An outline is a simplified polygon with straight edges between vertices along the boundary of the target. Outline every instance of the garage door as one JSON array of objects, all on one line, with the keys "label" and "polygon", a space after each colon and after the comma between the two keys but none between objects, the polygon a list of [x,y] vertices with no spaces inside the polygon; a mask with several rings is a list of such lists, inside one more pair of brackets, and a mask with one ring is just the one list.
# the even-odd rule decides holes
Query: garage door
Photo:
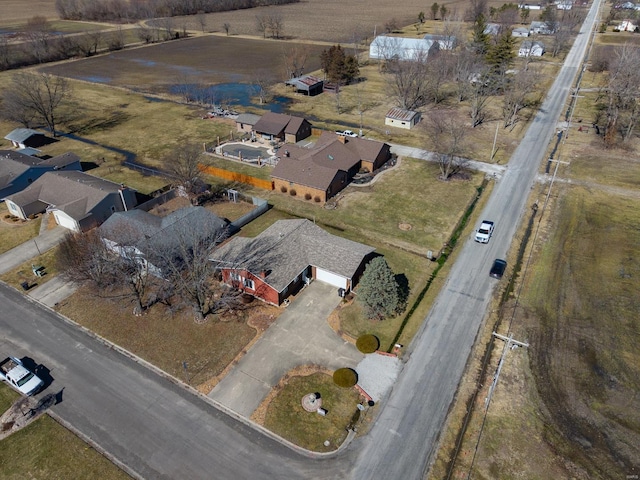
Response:
[{"label": "garage door", "polygon": [[316,279],[323,282],[334,286],[338,288],[347,288],[347,279],[343,277],[322,269],[316,267]]},{"label": "garage door", "polygon": [[73,231],[76,231],[77,226],[75,221],[63,213],[58,211],[54,211],[54,217],[57,223],[61,226]]}]

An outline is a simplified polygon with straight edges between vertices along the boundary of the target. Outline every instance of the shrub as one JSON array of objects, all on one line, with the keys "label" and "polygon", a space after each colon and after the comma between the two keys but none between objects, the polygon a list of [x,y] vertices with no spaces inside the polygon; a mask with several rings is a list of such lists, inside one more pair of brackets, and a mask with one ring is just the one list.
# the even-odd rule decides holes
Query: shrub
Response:
[{"label": "shrub", "polygon": [[305,193],[304,198],[307,200],[311,200],[312,196],[310,193]]},{"label": "shrub", "polygon": [[314,201],[317,203],[321,202],[321,198],[320,197],[316,195],[314,198]]},{"label": "shrub", "polygon": [[350,368],[342,368],[337,370],[333,373],[333,377],[334,383],[338,386],[342,388],[350,388],[356,385],[358,380],[358,376],[356,371]]},{"label": "shrub", "polygon": [[287,187],[283,185],[283,186],[280,187],[280,189],[282,193],[286,193],[287,191]]},{"label": "shrub", "polygon": [[380,343],[379,339],[374,335],[370,334],[366,334],[359,337],[356,342],[356,346],[361,353],[365,354],[372,353],[378,350]]},{"label": "shrub", "polygon": [[297,194],[296,190],[295,189],[291,189],[289,192],[291,196],[296,196]]},{"label": "shrub", "polygon": [[12,215],[10,214],[5,214],[4,217],[6,219],[10,219]]}]

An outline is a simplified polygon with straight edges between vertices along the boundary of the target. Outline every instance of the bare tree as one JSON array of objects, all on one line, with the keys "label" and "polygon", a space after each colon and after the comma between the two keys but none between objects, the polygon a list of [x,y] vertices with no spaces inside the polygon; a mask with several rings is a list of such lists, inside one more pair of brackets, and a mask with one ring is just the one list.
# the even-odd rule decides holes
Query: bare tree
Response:
[{"label": "bare tree", "polygon": [[261,105],[267,102],[269,94],[269,89],[275,82],[271,70],[261,70],[256,72],[253,78],[253,84],[259,98],[259,104]]},{"label": "bare tree", "polygon": [[494,75],[486,68],[476,74],[470,83],[469,97],[470,109],[470,116],[472,120],[472,125],[474,128],[480,125],[484,122],[486,115],[486,109],[491,98],[496,92]]},{"label": "bare tree", "polygon": [[199,11],[196,16],[196,19],[201,28],[202,33],[204,34],[207,27],[207,16],[203,11]]},{"label": "bare tree", "polygon": [[156,255],[151,261],[161,269],[168,281],[172,284],[179,299],[193,310],[195,323],[205,323],[207,315],[228,307],[231,301],[229,297],[238,298],[238,292],[215,287],[213,278],[215,271],[215,266],[210,259],[215,249],[228,235],[227,230],[213,230],[207,225],[196,222],[191,222],[178,232],[166,248],[157,249]]},{"label": "bare tree", "polygon": [[286,79],[295,78],[304,74],[308,60],[309,60],[310,52],[309,46],[304,44],[292,44],[282,48],[282,57],[285,70]]},{"label": "bare tree", "polygon": [[284,29],[284,21],[283,16],[279,13],[275,13],[271,15],[270,14],[268,23],[271,34],[272,37],[277,39],[282,37]]},{"label": "bare tree", "polygon": [[152,42],[154,38],[154,29],[153,29],[141,24],[136,27],[136,34],[139,39],[143,42],[148,44]]},{"label": "bare tree", "polygon": [[60,245],[56,258],[57,267],[64,279],[80,284],[89,283],[99,289],[112,288],[112,270],[114,254],[102,241],[96,229],[84,233],[69,233]]},{"label": "bare tree", "polygon": [[456,112],[448,110],[437,110],[429,112],[427,116],[428,120],[424,123],[428,138],[430,138],[440,170],[440,179],[444,180],[448,180],[465,168],[467,161],[460,157],[466,148],[466,139],[468,132],[468,127],[462,119],[456,116]]},{"label": "bare tree", "polygon": [[474,49],[464,45],[453,54],[454,58],[452,62],[452,75],[455,81],[457,101],[462,102],[470,96],[474,89],[473,84],[477,81],[481,81],[482,72],[486,69],[482,56],[476,53]]},{"label": "bare tree", "polygon": [[196,144],[181,145],[173,149],[164,159],[164,164],[175,180],[178,186],[182,188],[187,195],[191,196],[195,193],[194,189],[196,185],[202,177],[202,173],[200,169],[200,165],[203,159],[203,147]]},{"label": "bare tree", "polygon": [[99,47],[102,40],[103,33],[100,31],[96,31],[92,32],[89,32],[83,35],[78,38],[78,47],[81,53],[88,57],[97,53]]},{"label": "bare tree", "polygon": [[[144,237],[122,224],[118,224],[114,229],[104,232],[100,229],[94,229],[85,233],[69,233],[60,245],[56,261],[63,278],[79,284],[87,285],[97,292],[113,292],[120,298],[127,298],[133,302],[133,315],[140,315],[155,302],[165,280],[153,274],[144,255],[136,246],[145,241]],[[101,237],[105,233],[107,238]]]},{"label": "bare tree", "polygon": [[532,94],[541,79],[539,73],[536,69],[531,68],[527,69],[520,69],[509,81],[507,88],[504,90],[502,111],[503,115],[503,126],[506,128],[515,125],[519,119],[519,113],[534,102],[540,101],[537,99],[532,99]]},{"label": "bare tree", "polygon": [[267,15],[261,14],[260,15],[256,15],[256,28],[258,32],[263,34],[263,38],[266,38],[268,30],[269,24]]},{"label": "bare tree", "polygon": [[640,49],[627,43],[616,50],[615,58],[611,63],[606,90],[607,106],[606,114],[607,122],[605,130],[604,140],[607,147],[614,146],[616,134],[621,133],[623,142],[627,141],[631,136],[640,116],[640,106],[638,98],[638,93],[640,89],[640,73],[638,69],[640,62]]},{"label": "bare tree", "polygon": [[40,120],[44,122],[54,137],[57,136],[56,127],[58,120],[58,114],[61,104],[69,97],[71,92],[68,82],[65,78],[43,73],[18,73],[13,77],[10,85],[4,92],[3,97],[8,100],[4,106],[5,110],[9,104],[20,109],[23,118],[31,118]]},{"label": "bare tree", "polygon": [[34,55],[39,64],[48,59],[50,47],[50,43],[52,35],[50,31],[50,26],[46,17],[40,16],[35,16],[28,20],[25,30],[25,35],[28,41],[30,53]]},{"label": "bare tree", "polygon": [[402,60],[398,59],[387,62],[386,67],[387,74],[386,79],[391,92],[398,106],[404,109],[411,110],[424,105],[427,101],[428,88],[427,61],[428,52],[424,50],[416,50],[410,60]]},{"label": "bare tree", "polygon": [[227,36],[229,35],[229,33],[231,25],[229,23],[225,22],[223,25],[223,29],[224,29]]}]

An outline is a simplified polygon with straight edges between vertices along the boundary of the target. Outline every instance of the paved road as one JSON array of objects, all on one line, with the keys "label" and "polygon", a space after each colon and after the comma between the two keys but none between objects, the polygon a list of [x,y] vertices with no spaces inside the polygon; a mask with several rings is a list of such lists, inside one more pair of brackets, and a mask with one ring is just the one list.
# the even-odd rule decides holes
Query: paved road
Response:
[{"label": "paved road", "polygon": [[433,458],[438,438],[461,377],[496,281],[487,275],[494,258],[505,257],[524,212],[529,193],[577,72],[581,68],[591,31],[595,23],[600,0],[596,0],[565,63],[519,147],[515,151],[503,176],[497,183],[482,215],[497,222],[496,231],[488,245],[480,245],[470,240],[463,247],[455,264],[423,326],[410,346],[410,359],[374,427],[362,444],[353,475],[357,479],[388,478],[421,479]]},{"label": "paved road", "polygon": [[[541,110],[532,123],[522,144],[516,151],[503,178],[498,181],[483,215],[500,222],[490,245],[465,244],[429,316],[409,348],[410,358],[370,433],[354,442],[336,457],[306,456],[276,441],[269,435],[215,408],[207,398],[192,394],[68,324],[54,313],[0,283],[0,328],[2,332],[0,349],[30,356],[50,369],[54,381],[45,393],[62,391],[63,402],[54,407],[54,413],[122,463],[137,477],[152,479],[321,479],[367,479],[388,478],[421,479],[436,447],[436,443],[490,296],[493,280],[487,276],[490,261],[506,253],[525,205],[526,198],[585,49],[587,33],[582,33]],[[593,26],[598,0],[585,25]]]}]

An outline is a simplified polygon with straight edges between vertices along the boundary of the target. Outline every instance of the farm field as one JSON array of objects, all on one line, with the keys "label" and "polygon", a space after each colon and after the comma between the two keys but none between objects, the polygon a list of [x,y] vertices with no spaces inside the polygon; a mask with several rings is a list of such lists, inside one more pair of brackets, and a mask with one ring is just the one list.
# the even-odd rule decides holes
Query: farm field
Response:
[{"label": "farm field", "polygon": [[[288,49],[295,45],[290,42],[280,41],[265,41],[212,35],[196,37],[115,52],[105,55],[41,68],[45,72],[76,79],[119,87],[124,87],[136,91],[166,93],[173,85],[185,83],[202,85],[224,83],[252,83],[259,72],[267,72],[277,78],[287,77],[284,70],[284,58]],[[308,68],[314,70],[319,68],[319,54],[326,46],[308,45],[310,53]]]}]

